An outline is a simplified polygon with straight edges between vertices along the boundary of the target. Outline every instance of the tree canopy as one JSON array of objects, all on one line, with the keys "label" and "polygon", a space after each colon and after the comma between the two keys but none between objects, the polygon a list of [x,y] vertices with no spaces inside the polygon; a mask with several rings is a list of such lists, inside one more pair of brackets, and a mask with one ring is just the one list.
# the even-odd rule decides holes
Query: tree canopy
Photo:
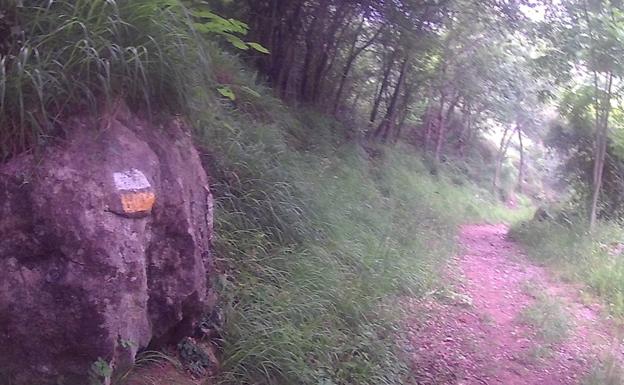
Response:
[{"label": "tree canopy", "polygon": [[[623,136],[618,131],[624,34],[622,5],[616,1],[586,0],[545,1],[533,0],[491,0],[485,1],[447,0],[413,1],[408,0],[378,1],[301,0],[285,2],[277,0],[249,1],[242,4],[220,3],[216,10],[248,22],[251,39],[268,48],[269,55],[251,54],[248,59],[256,64],[278,96],[292,104],[311,107],[355,123],[357,137],[370,142],[394,142],[404,137],[427,153],[436,165],[449,158],[464,157],[479,146],[476,142],[495,131],[498,136],[491,174],[493,192],[502,190],[501,174],[508,163],[510,147],[518,154],[515,189],[522,190],[528,162],[534,161],[527,154],[527,145],[549,145],[567,165],[564,179],[578,176],[574,194],[582,203],[591,227],[606,212],[607,202],[620,201],[611,183],[618,179],[614,167],[618,162],[616,152]],[[580,175],[580,165],[569,155],[572,148],[585,155],[585,163],[591,164],[592,173]],[[565,148],[555,138],[578,129],[574,143]],[[581,119],[578,110],[565,107],[573,99],[586,101]],[[560,118],[547,117],[554,108]]]}]

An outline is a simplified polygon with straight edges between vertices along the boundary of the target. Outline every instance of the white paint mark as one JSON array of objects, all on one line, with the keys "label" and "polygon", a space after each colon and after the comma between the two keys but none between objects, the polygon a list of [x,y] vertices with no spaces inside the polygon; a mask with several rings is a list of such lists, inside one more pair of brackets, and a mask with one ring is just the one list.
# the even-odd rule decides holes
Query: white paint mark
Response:
[{"label": "white paint mark", "polygon": [[115,186],[118,190],[140,190],[150,188],[151,186],[145,175],[140,171],[136,169],[133,169],[122,172],[117,172],[113,173],[113,177]]}]

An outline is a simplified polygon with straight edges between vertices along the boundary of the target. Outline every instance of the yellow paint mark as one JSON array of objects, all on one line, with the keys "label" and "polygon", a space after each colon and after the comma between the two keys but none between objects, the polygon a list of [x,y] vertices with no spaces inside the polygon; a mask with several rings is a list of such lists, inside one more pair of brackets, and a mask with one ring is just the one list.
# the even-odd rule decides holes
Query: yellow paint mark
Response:
[{"label": "yellow paint mark", "polygon": [[128,192],[121,194],[121,198],[122,208],[124,212],[128,214],[146,212],[151,212],[153,206],[155,202],[155,194],[151,192]]}]

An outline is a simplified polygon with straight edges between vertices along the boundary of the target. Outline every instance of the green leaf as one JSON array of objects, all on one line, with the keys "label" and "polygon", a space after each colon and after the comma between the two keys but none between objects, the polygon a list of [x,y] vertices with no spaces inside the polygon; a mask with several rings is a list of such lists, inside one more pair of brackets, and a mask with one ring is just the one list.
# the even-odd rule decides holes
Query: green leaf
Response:
[{"label": "green leaf", "polygon": [[220,86],[222,87],[218,87],[217,90],[220,94],[226,98],[231,99],[229,100],[234,101],[236,100],[236,96],[230,87],[224,86]]},{"label": "green leaf", "polygon": [[253,49],[261,53],[265,54],[269,54],[270,52],[269,50],[260,44],[255,42],[248,42],[247,45]]},{"label": "green leaf", "polygon": [[255,97],[260,98],[263,96],[254,90],[246,86],[241,86],[240,89],[251,95]]},{"label": "green leaf", "polygon": [[238,33],[242,34],[243,36],[247,34],[249,30],[249,26],[245,23],[241,21],[235,19],[230,18],[228,21],[232,27],[234,27]]},{"label": "green leaf", "polygon": [[199,18],[218,19],[223,20],[221,21],[225,21],[227,20],[219,16],[208,10],[203,9],[205,10],[193,10],[191,11],[191,15]]},{"label": "green leaf", "polygon": [[249,46],[243,41],[239,38],[233,35],[229,34],[224,34],[224,35],[229,42],[235,47],[242,50],[248,50]]},{"label": "green leaf", "polygon": [[214,33],[214,30],[208,25],[204,23],[193,23],[193,27],[197,32],[204,33]]}]

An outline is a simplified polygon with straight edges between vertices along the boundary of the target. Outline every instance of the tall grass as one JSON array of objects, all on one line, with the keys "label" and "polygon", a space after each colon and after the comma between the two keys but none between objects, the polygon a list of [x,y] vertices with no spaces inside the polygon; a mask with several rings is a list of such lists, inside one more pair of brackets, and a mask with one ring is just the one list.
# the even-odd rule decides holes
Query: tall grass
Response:
[{"label": "tall grass", "polygon": [[[15,44],[1,44],[0,105],[0,157],[8,157],[62,133],[64,116],[78,112],[98,113],[114,98],[123,97],[140,111],[182,112],[195,128],[196,141],[209,172],[216,201],[215,224],[215,253],[221,275],[214,283],[218,288],[225,321],[221,327],[222,384],[399,384],[408,382],[409,371],[396,342],[400,312],[396,299],[403,295],[418,296],[440,283],[438,273],[454,250],[455,227],[463,221],[502,220],[508,213],[487,192],[443,170],[434,176],[411,147],[378,148],[374,157],[355,143],[345,142],[344,128],[337,122],[307,110],[292,111],[270,96],[270,91],[256,85],[257,79],[238,60],[194,34],[184,7],[171,0],[80,0],[43,2],[18,7],[16,1],[9,2],[9,22],[18,29],[21,37],[8,40]],[[214,77],[237,93],[235,101],[215,99],[212,90]]]},{"label": "tall grass", "polygon": [[621,366],[616,357],[612,355],[608,355],[602,359],[602,362],[596,362],[589,374],[584,377],[581,382],[581,385],[621,385],[624,381],[624,370]]},{"label": "tall grass", "polygon": [[184,8],[172,0],[86,0],[32,1],[1,0],[2,28],[6,34],[0,47],[0,161],[18,153],[33,148],[63,134],[66,117],[70,114],[86,112],[95,115],[106,108],[113,98],[123,97],[132,105],[148,112],[155,107],[176,112],[186,111],[196,88],[208,85],[209,58],[203,50],[200,37],[194,33]]},{"label": "tall grass", "polygon": [[257,90],[263,97],[248,96],[243,105],[214,105],[197,114],[198,141],[205,154],[206,165],[215,182],[217,236],[215,242],[219,263],[225,273],[219,283],[226,322],[222,330],[223,370],[220,382],[231,384],[390,384],[407,383],[410,372],[395,340],[400,334],[396,321],[402,315],[396,299],[404,295],[419,296],[441,283],[439,273],[455,250],[454,236],[458,225],[462,222],[509,219],[508,211],[486,192],[466,180],[459,183],[442,171],[434,176],[411,146],[401,146],[376,148],[374,158],[358,144],[344,141],[345,128],[335,121],[306,110],[289,110],[254,84],[254,78],[231,57],[220,52],[213,52],[215,71],[226,74],[235,88],[249,87]]},{"label": "tall grass", "polygon": [[523,309],[519,316],[520,321],[533,326],[539,339],[546,345],[540,347],[540,352],[545,348],[551,348],[565,339],[569,332],[570,325],[569,316],[563,306],[557,299],[549,297],[545,292],[544,288],[540,286],[534,286],[529,282],[527,286],[528,294],[535,298],[535,302],[529,306]]},{"label": "tall grass", "polygon": [[524,244],[530,256],[554,268],[565,278],[587,284],[599,296],[607,303],[612,313],[618,316],[624,316],[624,261],[621,248],[624,231],[617,223],[600,223],[591,235],[588,231],[588,227],[585,222],[577,221],[563,223],[553,220],[548,221],[531,221],[517,225],[512,231],[512,236]]}]

